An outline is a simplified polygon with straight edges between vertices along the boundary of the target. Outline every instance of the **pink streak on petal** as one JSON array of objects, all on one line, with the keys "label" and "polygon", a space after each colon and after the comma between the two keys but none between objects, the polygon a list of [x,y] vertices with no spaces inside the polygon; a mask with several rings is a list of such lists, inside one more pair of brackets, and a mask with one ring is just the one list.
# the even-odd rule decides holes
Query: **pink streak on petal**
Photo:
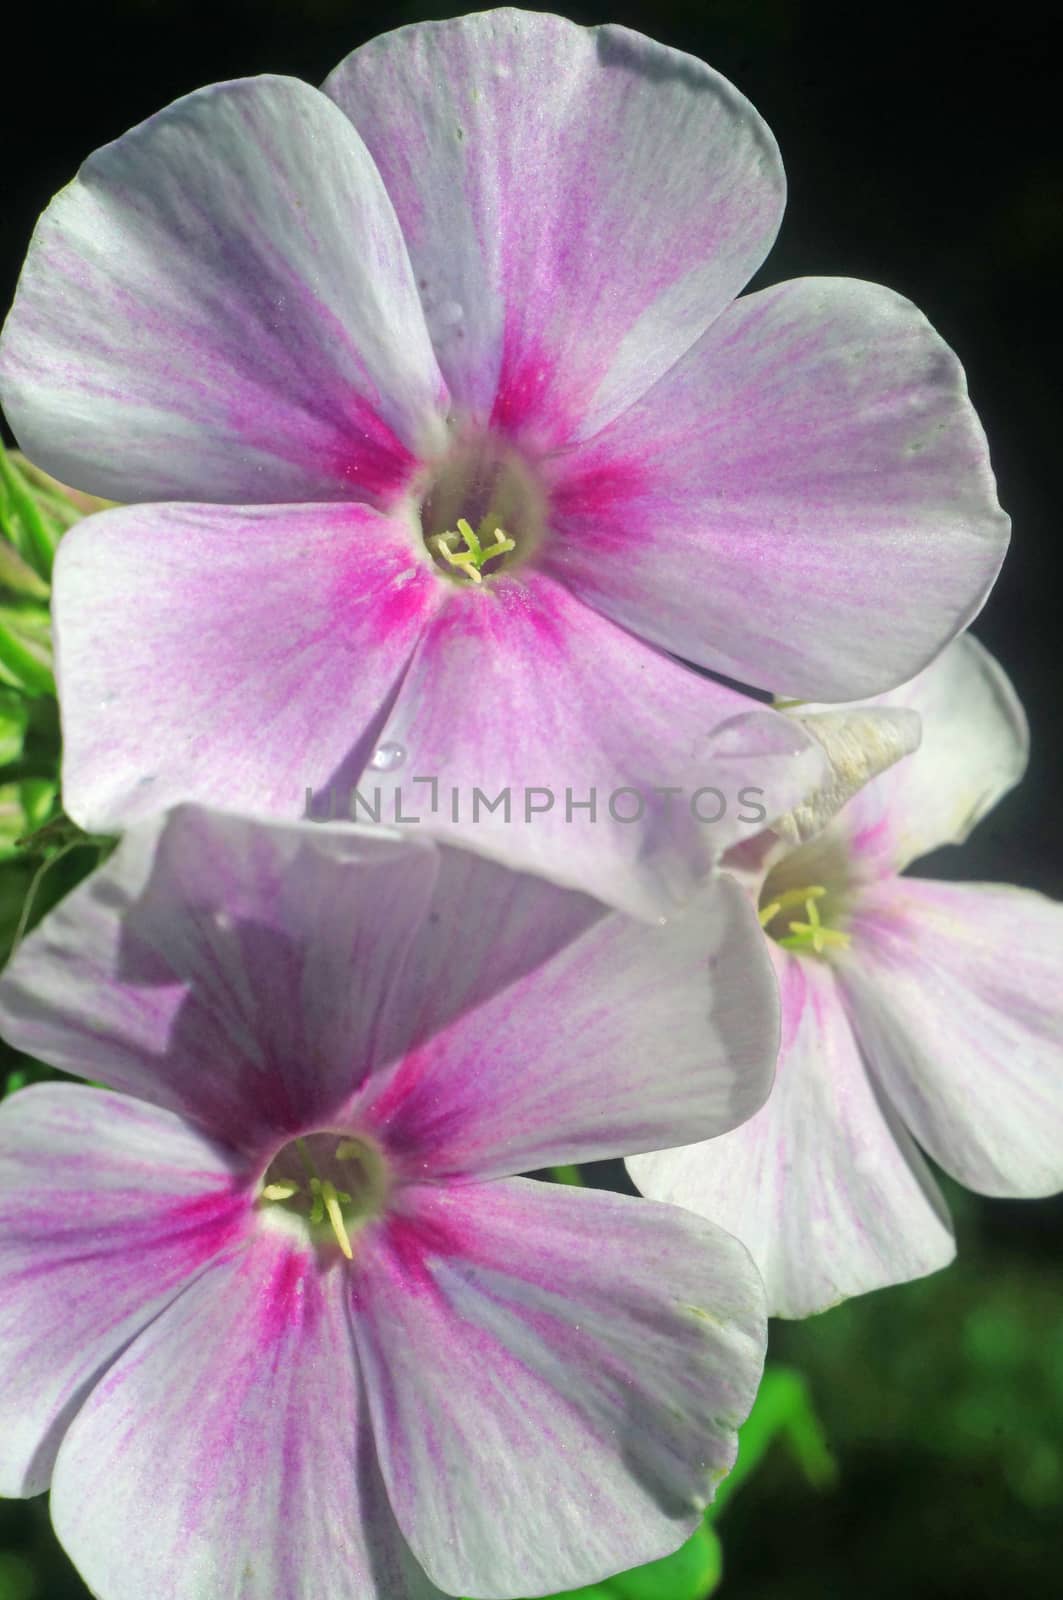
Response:
[{"label": "pink streak on petal", "polygon": [[317,792],[356,761],[444,590],[408,514],[387,518],[367,506],[348,504],[228,508],[182,504],[120,508],[80,525],[64,540],[56,571],[55,621],[65,718],[64,793],[69,812],[85,825],[118,831],[131,821],[187,799],[255,815],[302,816],[306,789]]},{"label": "pink streak on petal", "polygon": [[[527,972],[448,1019],[395,1063],[380,1070],[350,1103],[349,1125],[365,1128],[393,1156],[397,1172],[407,1181],[511,1175],[560,1162],[599,1159],[624,1151],[664,1148],[698,1130],[707,1137],[737,1125],[762,1103],[770,1084],[777,1043],[774,979],[756,917],[746,894],[728,878],[707,884],[693,904],[664,924],[648,925],[619,915],[603,916]],[[528,1019],[549,1018],[529,1046]]]},{"label": "pink streak on petal", "polygon": [[[439,1299],[439,1291],[429,1263],[447,1259],[472,1260],[475,1246],[475,1230],[461,1229],[458,1218],[453,1212],[442,1215],[416,1204],[417,1189],[398,1197],[396,1207],[373,1232],[372,1251],[386,1250],[402,1279],[405,1293]],[[362,1277],[356,1267],[351,1276],[351,1299],[355,1310],[371,1311],[372,1284]]]},{"label": "pink streak on petal", "polygon": [[609,1564],[631,1566],[675,1549],[696,1522],[713,1478],[734,1460],[733,1430],[748,1410],[759,1372],[763,1327],[760,1284],[745,1252],[723,1233],[678,1211],[610,1195],[518,1180],[488,1184],[418,1185],[403,1197],[416,1223],[365,1239],[362,1294],[352,1319],[385,1479],[398,1521],[429,1575],[452,1594],[550,1593],[604,1577]]},{"label": "pink streak on petal", "polygon": [[272,1345],[279,1344],[301,1326],[312,1330],[320,1311],[319,1297],[316,1292],[316,1279],[319,1268],[312,1248],[294,1243],[280,1249],[260,1290],[261,1321],[260,1326],[262,1352],[266,1353]]},{"label": "pink streak on petal", "polygon": [[560,443],[570,436],[576,419],[565,403],[564,389],[558,382],[559,358],[532,338],[522,338],[509,327],[504,338],[501,369],[489,426],[494,430],[512,437],[532,436],[542,447]]},{"label": "pink streak on petal", "polygon": [[440,581],[426,552],[413,544],[420,532],[395,522],[383,524],[378,535],[367,529],[364,537],[347,540],[344,547],[337,549],[330,590],[333,608],[319,635],[324,643],[333,635],[336,645],[383,650],[398,637],[414,638],[419,623],[426,622],[440,602]]},{"label": "pink streak on petal", "polygon": [[480,15],[409,27],[371,42],[342,62],[324,86],[365,138],[401,222],[440,365],[458,407],[479,418],[555,441],[593,434],[672,364],[741,288],[767,251],[781,215],[784,183],[775,142],[747,101],[703,64],[622,28],[585,30],[559,17],[502,8]]},{"label": "pink streak on petal", "polygon": [[692,349],[635,404],[557,463],[577,475],[634,457],[644,463],[644,478],[587,507],[555,495],[555,529],[566,582],[588,604],[683,659],[778,693],[827,701],[877,693],[918,671],[969,622],[983,601],[1006,549],[1008,522],[997,502],[984,434],[968,400],[963,371],[952,353],[911,303],[879,286],[841,279],[802,279],[740,298],[717,319]]},{"label": "pink streak on petal", "polygon": [[181,1119],[128,1097],[76,1084],[36,1084],[7,1098],[0,1107],[0,1308],[0,1494],[29,1495],[47,1488],[55,1456],[74,1410],[120,1352],[210,1264],[239,1245],[246,1235],[250,1202],[247,1179],[234,1155]]},{"label": "pink streak on petal", "polygon": [[352,498],[367,500],[385,507],[391,504],[408,488],[419,467],[418,459],[366,402],[354,397],[348,401],[345,432],[349,432],[349,441],[323,457],[322,466],[324,472],[332,471],[338,484],[349,489]]},{"label": "pink streak on petal", "polygon": [[[579,453],[556,456],[548,465],[554,481],[551,491],[551,509],[562,528],[570,519],[577,519],[586,527],[588,540],[597,552],[623,552],[628,546],[628,534],[610,526],[607,514],[617,499],[643,493],[651,482],[651,472],[638,452],[617,452],[598,459]],[[563,570],[569,541],[561,534],[546,552],[548,562]]]},{"label": "pink streak on petal", "polygon": [[79,1412],[63,1446],[53,1486],[52,1512],[59,1534],[94,1592],[115,1600],[204,1600],[205,1596],[259,1600],[315,1600],[358,1596],[360,1600],[441,1600],[416,1566],[398,1533],[384,1492],[353,1344],[346,1272],[320,1269],[313,1256],[282,1233],[263,1228],[249,1249],[208,1269],[124,1354]]}]

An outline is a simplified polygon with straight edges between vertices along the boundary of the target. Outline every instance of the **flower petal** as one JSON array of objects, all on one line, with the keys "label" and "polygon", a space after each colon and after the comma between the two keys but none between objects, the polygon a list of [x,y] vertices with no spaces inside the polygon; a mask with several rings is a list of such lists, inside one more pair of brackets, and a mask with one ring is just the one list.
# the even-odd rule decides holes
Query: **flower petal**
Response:
[{"label": "flower petal", "polygon": [[530,431],[549,443],[589,436],[638,396],[685,351],[746,282],[767,253],[782,217],[784,182],[779,154],[769,130],[741,94],[703,63],[621,27],[583,29],[559,17],[505,9],[443,22],[418,23],[371,41],[343,61],[323,86],[357,126],[379,168],[403,227],[442,370],[459,407],[510,431]]},{"label": "flower petal", "polygon": [[1002,886],[930,882],[905,878],[876,884],[864,893],[850,924],[852,943],[839,967],[858,1039],[884,1090],[923,1147],[954,1178],[983,1194],[1034,1197],[1063,1189],[1063,906],[1033,892]]},{"label": "flower petal", "polygon": [[[863,880],[898,873],[914,859],[945,844],[963,843],[974,827],[1022,777],[1028,760],[1029,734],[1023,710],[1002,667],[971,634],[960,636],[917,678],[870,703],[874,706],[919,713],[923,738],[917,751],[874,779],[850,800],[831,828],[831,837],[843,841],[852,872]],[[802,716],[818,708],[802,707]]]},{"label": "flower petal", "polygon": [[323,95],[293,78],[265,77],[211,86],[185,97],[90,157],[78,177],[55,198],[38,225],[0,348],[0,392],[8,418],[28,456],[63,481],[119,501],[192,498],[236,503],[383,497],[409,479],[415,452],[440,429],[446,400],[398,223],[371,158],[352,126]]},{"label": "flower petal", "polygon": [[922,735],[921,719],[913,710],[877,705],[818,711],[808,715],[791,712],[801,726],[823,745],[829,762],[828,782],[791,812],[775,821],[772,828],[784,845],[796,847],[818,836],[850,799],[878,776],[918,748]]},{"label": "flower petal", "polygon": [[288,1136],[328,1122],[373,1064],[373,1035],[395,970],[429,903],[436,869],[432,852],[383,833],[301,826],[271,827],[182,807],[165,822],[144,823],[129,831],[108,863],[68,897],[22,945],[0,981],[0,1027],[16,1046],[71,1073],[92,1077],[198,1120],[234,1146],[263,1161]]},{"label": "flower petal", "polygon": [[69,1431],[56,1467],[51,1510],[58,1535],[91,1589],[111,1600],[142,1600],[145,1593],[181,1600],[238,1595],[244,1600],[311,1600],[356,1594],[370,1600],[436,1600],[438,1593],[413,1562],[387,1504],[362,1399],[341,1272],[321,1273],[314,1258],[280,1236],[263,1232],[242,1256],[216,1265],[141,1335],[93,1392]]},{"label": "flower petal", "polygon": [[[593,612],[543,573],[493,579],[488,590],[456,589],[425,631],[381,736],[382,745],[406,753],[402,769],[368,776],[362,787],[385,818],[427,825],[433,834],[595,895],[636,915],[660,916],[685,898],[724,848],[790,808],[824,777],[822,748],[790,720],[692,672]],[[505,792],[510,803],[489,809]]]},{"label": "flower petal", "polygon": [[383,1472],[397,1520],[426,1571],[445,1591],[475,1596],[552,1593],[672,1552],[696,1524],[715,1483],[735,1460],[735,1431],[749,1410],[759,1377],[765,1338],[761,1286],[743,1248],[718,1229],[680,1212],[611,1195],[517,1181],[406,1190],[407,1212],[369,1240],[355,1277],[354,1325]]},{"label": "flower petal", "polygon": [[[442,846],[432,851],[435,879],[403,957],[392,965],[390,994],[374,1022],[374,1063],[386,1066],[453,1027],[492,998],[512,988],[514,994],[535,981],[535,974],[610,913],[599,901],[536,876],[513,871],[471,852]],[[626,919],[615,916],[617,925],[626,925]],[[640,924],[642,935],[652,931]]]},{"label": "flower petal", "polygon": [[920,1155],[874,1089],[862,1063],[831,970],[814,959],[793,957],[772,947],[780,985],[783,1035],[774,1088],[764,1108],[737,1130],[711,1141],[629,1159],[630,1174],[643,1195],[683,1206],[733,1232],[748,1246],[764,1279],[770,1314],[799,1318],[825,1309],[846,1297],[931,1273],[952,1259],[954,1246],[943,1203]]},{"label": "flower petal", "polygon": [[790,695],[832,700],[879,692],[919,671],[978,611],[1005,553],[1008,522],[997,503],[984,436],[966,394],[963,372],[953,354],[909,301],[879,286],[845,279],[801,279],[746,296],[726,311],[673,370],[598,437],[560,461],[552,509],[558,533],[546,556],[552,570],[616,620],[680,656],[748,683]]},{"label": "flower petal", "polygon": [[65,1429],[92,1386],[129,1343],[223,1250],[241,1235],[247,1213],[230,1157],[176,1118],[127,1098],[76,1085],[50,1084],[27,1088],[0,1104],[0,1288],[0,1495],[34,1495],[47,1487]]},{"label": "flower petal", "polygon": [[[357,1121],[424,1176],[495,1177],[556,1163],[590,1160],[671,1144],[694,1133],[704,1137],[735,1126],[762,1104],[770,1086],[778,1036],[775,984],[757,919],[746,895],[731,880],[721,877],[664,926],[649,926],[616,914],[602,918],[543,962],[441,1028],[423,1029],[423,1042],[367,1084],[358,1102]],[[391,1016],[409,1030],[434,993],[447,996],[451,971],[491,958],[475,933],[468,948],[440,935],[449,920],[430,928],[391,996]]]},{"label": "flower petal", "polygon": [[67,812],[90,831],[112,831],[182,800],[193,799],[258,815],[302,816],[308,793],[328,785],[338,771],[359,770],[372,746],[372,731],[442,590],[401,525],[362,505],[217,508],[176,504],[112,510],[69,532],[57,562],[55,613],[65,737],[63,781]]},{"label": "flower petal", "polygon": [[[392,1149],[444,1170],[506,1170],[672,1141],[691,1125],[711,1131],[747,1114],[766,1094],[776,1042],[774,992],[753,910],[732,884],[711,885],[665,929],[629,921],[580,895],[477,859],[377,830],[263,824],[183,806],[167,818],[134,826],[106,865],[69,896],[24,943],[0,982],[0,1026],[21,1049],[74,1073],[95,1078],[194,1118],[262,1166],[281,1143],[306,1129],[375,1124]],[[660,1051],[669,1052],[669,1074],[660,1076]],[[558,1008],[549,1032],[540,1018]]]}]

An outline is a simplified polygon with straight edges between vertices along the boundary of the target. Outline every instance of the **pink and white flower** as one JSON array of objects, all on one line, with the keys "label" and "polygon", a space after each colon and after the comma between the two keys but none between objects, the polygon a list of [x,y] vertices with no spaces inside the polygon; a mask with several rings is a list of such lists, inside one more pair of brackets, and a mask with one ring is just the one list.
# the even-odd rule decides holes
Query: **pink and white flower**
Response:
[{"label": "pink and white flower", "polygon": [[476,857],[364,830],[259,825],[183,807],[165,823],[133,827],[107,865],[71,895],[22,946],[0,984],[0,1021],[7,1037],[36,1056],[112,1089],[62,1083],[24,1089],[0,1105],[0,1493],[34,1494],[51,1484],[53,1518],[63,1543],[101,1600],[241,1595],[246,1600],[522,1595],[557,1591],[663,1555],[682,1543],[735,1454],[735,1433],[757,1389],[765,1337],[763,1290],[746,1250],[718,1228],[668,1206],[506,1176],[548,1164],[591,1159],[731,1127],[764,1099],[778,1035],[773,977],[747,896],[721,880],[667,926],[652,927]]},{"label": "pink and white flower", "polygon": [[[828,700],[881,691],[918,671],[978,610],[1001,560],[1008,532],[959,363],[910,302],[878,285],[842,279],[801,279],[734,300],[769,250],[783,213],[784,177],[773,135],[744,97],[706,65],[621,27],[583,29],[551,15],[504,10],[401,29],[354,51],[318,90],[281,76],[219,84],[186,97],[92,156],[40,220],[0,347],[0,395],[26,453],[64,480],[125,503],[64,542],[55,589],[68,809],[87,828],[110,830],[184,798],[288,818],[302,813],[306,791],[351,790],[377,749],[380,783],[393,801],[400,777],[432,776],[446,789],[550,786],[558,803],[529,827],[439,809],[435,829],[602,894],[635,877],[647,901],[704,870],[704,840],[683,806],[658,795],[636,827],[605,811],[614,792],[711,783],[719,765],[706,735],[750,702],[682,667],[675,656],[741,681]],[[766,713],[730,734],[724,770],[769,790],[771,815],[794,802],[799,764],[774,761],[802,745]],[[569,818],[561,797],[595,789],[601,815]]]},{"label": "pink and white flower", "polygon": [[[781,991],[782,1042],[774,1088],[765,1107],[739,1130],[683,1149],[633,1157],[628,1166],[641,1191],[712,1217],[747,1242],[766,1281],[771,1312],[788,1316],[808,1315],[853,1294],[927,1274],[951,1260],[955,1246],[945,1205],[919,1149],[959,1182],[987,1196],[1037,1197],[1063,1189],[1063,907],[1032,891],[1000,885],[932,881],[900,875],[909,863],[939,846],[959,842],[1025,771],[1028,737],[1023,712],[1001,668],[971,636],[965,636],[911,683],[876,702],[877,706],[918,713],[924,726],[921,747],[862,788],[820,832],[796,847],[765,834],[755,884]],[[750,847],[732,862],[749,867]]]}]

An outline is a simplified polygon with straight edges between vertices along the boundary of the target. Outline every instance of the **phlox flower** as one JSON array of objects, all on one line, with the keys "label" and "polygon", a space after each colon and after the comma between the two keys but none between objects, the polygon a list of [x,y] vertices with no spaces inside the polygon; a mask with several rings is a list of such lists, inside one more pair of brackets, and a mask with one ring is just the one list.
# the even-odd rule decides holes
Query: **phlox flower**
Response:
[{"label": "phlox flower", "polygon": [[0,1493],[25,1496],[51,1486],[53,1520],[63,1544],[101,1600],[302,1600],[543,1594],[594,1580],[677,1548],[729,1466],[760,1375],[765,1335],[763,1288],[745,1249],[713,1224],[645,1201],[506,1175],[728,1129],[767,1093],[778,1028],[773,978],[747,897],[732,883],[713,884],[668,926],[650,926],[480,858],[369,830],[255,824],[190,808],[129,829],[116,854],[22,945],[0,984],[0,1026],[20,1048],[103,1087],[58,1082],[21,1090],[0,1106]]},{"label": "phlox flower", "polygon": [[953,1258],[954,1242],[945,1205],[921,1150],[957,1181],[984,1195],[1041,1197],[1063,1188],[1063,907],[1032,890],[901,876],[906,865],[939,846],[960,842],[1024,772],[1029,737],[1021,708],[999,664],[971,637],[965,635],[911,683],[875,702],[880,709],[920,715],[922,745],[861,788],[821,831],[796,846],[770,834],[731,858],[757,894],[781,991],[782,1041],[774,1088],[764,1108],[737,1131],[675,1151],[635,1156],[628,1165],[641,1191],[713,1217],[747,1242],[765,1278],[772,1313],[803,1316],[851,1295],[934,1271]]},{"label": "phlox flower", "polygon": [[[706,735],[750,701],[684,668],[676,657],[744,683],[830,701],[879,692],[917,672],[979,608],[1007,543],[984,442],[957,360],[910,302],[882,287],[844,279],[801,279],[735,298],[767,254],[782,218],[785,176],[771,131],[739,92],[706,65],[621,27],[583,29],[552,15],[502,10],[403,28],[355,50],[318,89],[276,75],[216,85],[187,96],[92,156],[40,220],[0,348],[0,398],[26,453],[61,478],[124,503],[65,541],[55,581],[67,807],[77,822],[107,832],[184,798],[286,819],[302,815],[306,794],[348,796],[368,770],[387,817],[410,812],[417,777],[440,783],[434,830],[602,894],[641,876],[646,900],[703,871],[706,842],[683,803],[651,791],[713,782],[719,759],[738,782],[766,786],[771,816],[795,801],[799,730],[764,713],[713,748]],[[473,785],[491,795],[547,785],[556,803],[532,821],[470,811]],[[648,797],[643,817],[612,815],[606,801],[628,786]],[[733,804],[712,839],[714,853],[737,837]]]}]

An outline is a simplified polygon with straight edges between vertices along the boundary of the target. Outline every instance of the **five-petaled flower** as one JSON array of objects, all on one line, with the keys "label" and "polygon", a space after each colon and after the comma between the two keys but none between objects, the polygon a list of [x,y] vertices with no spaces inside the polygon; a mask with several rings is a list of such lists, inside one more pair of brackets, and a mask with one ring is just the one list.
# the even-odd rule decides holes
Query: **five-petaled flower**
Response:
[{"label": "five-petaled flower", "polygon": [[822,830],[795,848],[770,834],[735,854],[731,865],[752,875],[782,992],[782,1045],[774,1088],[765,1108],[732,1134],[680,1150],[637,1156],[628,1164],[641,1191],[711,1216],[747,1242],[765,1278],[771,1312],[791,1316],[816,1312],[849,1295],[918,1276],[948,1263],[955,1249],[946,1209],[917,1145],[958,1181],[988,1196],[1042,1196],[1063,1188],[1063,907],[1032,891],[996,885],[932,881],[899,875],[912,860],[942,845],[958,842],[1022,775],[1028,754],[1025,716],[1000,666],[967,635],[912,682],[873,704],[918,713],[924,726],[921,746],[859,791]]},{"label": "five-petaled flower", "polygon": [[161,828],[152,820],[129,829],[115,856],[26,940],[0,984],[0,1023],[14,1043],[69,1072],[111,1085],[47,1084],[19,1091],[0,1108],[0,1493],[29,1495],[51,1484],[55,1527],[94,1592],[107,1600],[241,1596],[261,1600],[545,1593],[595,1580],[678,1547],[729,1464],[759,1377],[765,1337],[763,1289],[745,1248],[721,1230],[672,1206],[504,1176],[553,1163],[604,1157],[734,1127],[767,1093],[778,1032],[773,978],[749,898],[728,880],[710,886],[669,926],[650,926],[472,855],[360,830],[263,825],[180,807]]},{"label": "five-petaled flower", "polygon": [[[978,610],[1003,554],[1008,531],[958,362],[910,302],[882,287],[846,279],[796,279],[735,300],[770,248],[783,211],[784,175],[772,134],[745,99],[708,66],[620,27],[584,30],[558,17],[506,10],[401,29],[354,51],[318,90],[281,76],[216,85],[186,97],[92,156],[40,221],[0,347],[0,396],[28,456],[65,480],[125,503],[66,540],[55,582],[67,807],[76,821],[105,832],[184,798],[287,819],[301,814],[307,790],[351,792],[375,749],[406,752],[404,771],[373,774],[389,801],[413,774],[462,788],[543,785],[580,797],[711,781],[707,733],[750,701],[682,666],[677,657],[748,684],[827,701],[877,693],[917,673]],[[441,808],[431,825],[477,848],[601,894],[655,902],[703,871],[708,845],[686,810],[663,795],[637,825],[558,807],[524,827]],[[765,712],[739,733],[742,781],[767,784],[774,815],[795,799],[771,788],[778,726]]]}]

